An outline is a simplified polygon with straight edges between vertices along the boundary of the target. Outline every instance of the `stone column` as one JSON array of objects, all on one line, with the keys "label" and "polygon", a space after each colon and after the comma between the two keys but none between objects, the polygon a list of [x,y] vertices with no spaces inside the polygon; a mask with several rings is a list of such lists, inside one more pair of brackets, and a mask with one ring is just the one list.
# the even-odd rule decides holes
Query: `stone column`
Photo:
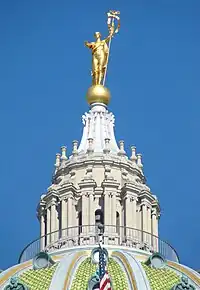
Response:
[{"label": "stone column", "polygon": [[158,235],[158,218],[157,214],[156,209],[153,209],[152,214],[152,226],[153,242],[153,247],[154,251],[158,251],[159,250],[158,247],[158,237],[157,239]]},{"label": "stone column", "polygon": [[55,229],[56,231],[55,236],[55,240],[58,240],[60,236],[59,231],[60,233],[59,228],[59,205],[57,202],[55,208],[56,209],[55,214]]},{"label": "stone column", "polygon": [[125,223],[127,239],[128,239],[130,244],[135,243],[138,237],[138,233],[136,229],[137,227],[136,221],[137,219],[136,215],[137,205],[137,190],[134,185],[130,182],[125,184],[123,189],[125,198]]},{"label": "stone column", "polygon": [[85,233],[89,232],[89,226],[88,228],[89,224],[89,193],[85,192],[84,194],[83,192],[82,199],[82,219],[83,233]]},{"label": "stone column", "polygon": [[111,199],[111,209],[112,219],[112,223],[111,223],[113,227],[113,232],[116,233],[116,192],[113,192]]},{"label": "stone column", "polygon": [[90,238],[91,236],[90,242],[92,242],[91,240],[93,239],[92,235],[91,230],[94,231],[94,237],[95,235],[95,229],[93,230],[91,225],[95,225],[95,210],[93,207],[93,202],[94,190],[96,186],[96,181],[95,183],[91,176],[92,174],[91,168],[88,168],[87,173],[88,171],[90,172],[89,176],[85,177],[85,178],[79,185],[81,191],[82,199],[82,235],[83,237],[82,242],[86,241],[86,237],[87,239],[90,231]]},{"label": "stone column", "polygon": [[51,242],[53,242],[57,239],[57,235],[59,233],[54,231],[57,231],[56,224],[57,226],[57,216],[56,201],[54,200],[52,200],[51,209]]},{"label": "stone column", "polygon": [[126,196],[124,200],[125,202],[125,225],[126,241],[127,239],[130,243],[131,237],[131,222],[132,224],[131,217],[132,219],[131,213],[131,209],[130,196]]},{"label": "stone column", "polygon": [[68,215],[68,208],[67,199],[65,198],[66,199],[62,199],[61,202],[61,222],[62,234],[62,238],[67,236],[67,229],[68,225],[67,221]]},{"label": "stone column", "polygon": [[147,235],[146,233],[148,229],[147,218],[147,206],[144,202],[142,205],[142,224],[143,238],[143,242],[146,243],[147,243]]},{"label": "stone column", "polygon": [[104,224],[106,225],[110,225],[111,223],[111,215],[110,200],[110,194],[107,190],[105,193],[104,191]]},{"label": "stone column", "polygon": [[[116,235],[113,236],[113,230],[115,226],[115,233],[116,231],[116,196],[119,185],[112,177],[107,176],[107,177],[108,178],[103,181],[102,186],[104,190],[104,226],[105,224],[104,231],[104,243],[109,243],[114,244],[115,242],[115,237]],[[112,211],[115,210],[115,212]]]},{"label": "stone column", "polygon": [[67,200],[67,224],[68,228],[71,227],[72,227],[72,223],[73,219],[72,213],[73,211],[72,212],[73,203],[72,205],[73,199],[70,195]]},{"label": "stone column", "polygon": [[94,200],[94,196],[92,192],[90,192],[89,197],[89,218],[90,232],[95,232],[95,227],[94,229],[95,224],[94,209],[94,203],[93,205]]},{"label": "stone column", "polygon": [[51,224],[51,209],[50,207],[46,209],[47,213],[47,218],[46,222],[47,230],[47,245],[51,243],[51,236],[50,231],[51,233],[51,226],[50,228]]},{"label": "stone column", "polygon": [[40,216],[40,229],[41,245],[41,252],[44,248],[45,246],[45,219],[43,209]]},{"label": "stone column", "polygon": [[151,208],[149,205],[147,208],[147,230],[149,234],[148,235],[148,242],[151,246],[152,242],[152,229],[151,225],[152,221],[151,216]]},{"label": "stone column", "polygon": [[74,234],[73,231],[74,233],[73,229],[74,231],[73,225],[74,227],[73,222],[73,212],[74,214],[73,208],[74,204],[73,206],[73,200],[72,196],[68,196],[67,201],[67,223],[68,231],[67,229],[68,234],[67,232],[68,237],[73,238]]},{"label": "stone column", "polygon": [[110,193],[107,191],[105,191],[104,194],[104,243],[107,244],[108,244],[108,237],[110,233],[109,234],[110,229],[109,225],[111,224],[111,215],[110,198]]},{"label": "stone column", "polygon": [[137,211],[136,213],[137,209],[137,197],[135,196],[131,198],[132,218],[132,226],[133,230],[132,231],[133,241],[137,244],[140,239],[140,233],[137,229]]}]

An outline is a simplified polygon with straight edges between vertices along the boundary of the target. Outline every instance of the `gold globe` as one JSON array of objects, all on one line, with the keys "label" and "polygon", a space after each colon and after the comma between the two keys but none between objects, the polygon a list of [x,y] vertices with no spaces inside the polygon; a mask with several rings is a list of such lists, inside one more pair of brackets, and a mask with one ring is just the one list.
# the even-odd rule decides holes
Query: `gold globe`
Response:
[{"label": "gold globe", "polygon": [[94,103],[102,103],[106,105],[108,105],[109,102],[111,97],[110,95],[110,91],[105,87],[102,85],[94,85],[90,87],[87,92],[87,101],[90,105]]}]

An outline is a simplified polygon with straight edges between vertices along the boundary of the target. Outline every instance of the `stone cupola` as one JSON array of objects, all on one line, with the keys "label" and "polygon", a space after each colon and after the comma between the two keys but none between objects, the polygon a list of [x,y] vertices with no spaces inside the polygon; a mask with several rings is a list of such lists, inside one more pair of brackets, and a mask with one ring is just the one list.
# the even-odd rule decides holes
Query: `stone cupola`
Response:
[{"label": "stone cupola", "polygon": [[107,105],[100,103],[95,103],[90,105],[89,112],[84,114],[82,118],[83,126],[83,134],[79,146],[77,141],[73,141],[72,152],[70,156],[67,156],[67,148],[62,145],[60,153],[56,154],[55,169],[51,184],[46,193],[42,195],[38,208],[38,217],[40,221],[41,229],[41,237],[45,236],[42,247],[48,247],[67,237],[75,243],[92,243],[96,236],[96,232],[99,231],[97,225],[102,223],[104,242],[108,243],[126,245],[133,245],[140,247],[153,248],[158,246],[153,241],[153,236],[158,236],[158,222],[160,215],[160,207],[157,199],[148,186],[143,172],[142,155],[136,153],[136,147],[131,145],[131,156],[129,157],[125,151],[124,146],[124,141],[119,141],[117,146],[114,131],[114,115],[108,111]]}]

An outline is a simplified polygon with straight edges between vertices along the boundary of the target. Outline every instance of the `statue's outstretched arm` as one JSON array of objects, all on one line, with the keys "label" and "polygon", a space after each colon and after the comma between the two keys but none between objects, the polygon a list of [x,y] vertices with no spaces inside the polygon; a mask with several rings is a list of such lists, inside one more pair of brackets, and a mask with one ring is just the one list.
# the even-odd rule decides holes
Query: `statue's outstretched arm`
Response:
[{"label": "statue's outstretched arm", "polygon": [[92,48],[93,45],[94,44],[87,41],[84,42],[84,43],[86,47],[91,48]]}]

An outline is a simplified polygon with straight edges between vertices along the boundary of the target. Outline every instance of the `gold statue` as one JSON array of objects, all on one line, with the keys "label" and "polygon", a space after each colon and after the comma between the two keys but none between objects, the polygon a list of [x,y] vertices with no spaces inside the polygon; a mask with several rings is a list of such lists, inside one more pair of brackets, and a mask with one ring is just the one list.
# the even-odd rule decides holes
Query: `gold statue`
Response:
[{"label": "gold statue", "polygon": [[103,80],[108,59],[108,53],[109,49],[108,44],[109,41],[113,35],[111,33],[106,39],[102,40],[101,41],[101,36],[100,32],[96,32],[95,34],[96,42],[90,42],[92,43],[86,42],[85,41],[85,45],[92,50],[92,84],[94,85],[101,84]]},{"label": "gold statue", "polygon": [[[96,85],[102,85],[104,86],[107,68],[108,63],[109,55],[111,40],[115,33],[117,33],[120,27],[120,19],[118,15],[121,13],[118,11],[111,11],[107,13],[108,17],[108,21],[107,22],[108,26],[109,34],[105,39],[101,40],[101,36],[100,32],[96,32],[95,35],[96,41],[94,42],[85,42],[85,46],[86,46],[92,50],[92,82],[93,86]],[[116,29],[115,26],[114,20],[115,20],[119,21]]]}]

